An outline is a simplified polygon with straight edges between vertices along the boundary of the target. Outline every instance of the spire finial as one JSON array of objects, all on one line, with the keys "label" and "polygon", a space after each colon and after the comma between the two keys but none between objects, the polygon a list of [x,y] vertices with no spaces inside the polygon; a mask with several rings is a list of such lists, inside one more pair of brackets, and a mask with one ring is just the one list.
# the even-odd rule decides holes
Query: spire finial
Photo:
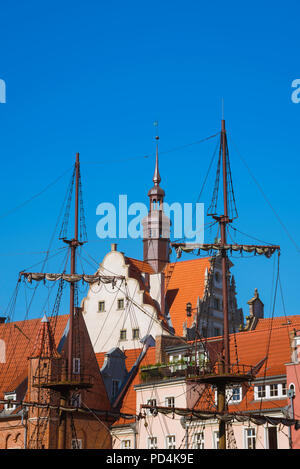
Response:
[{"label": "spire finial", "polygon": [[[161,178],[159,173],[158,162],[158,143],[159,137],[157,134],[155,138],[157,142],[156,145],[156,157],[155,170],[153,178],[153,183],[154,181],[155,186],[158,186],[161,181]],[[155,128],[156,127],[158,127],[158,123],[156,120],[154,123]]]}]

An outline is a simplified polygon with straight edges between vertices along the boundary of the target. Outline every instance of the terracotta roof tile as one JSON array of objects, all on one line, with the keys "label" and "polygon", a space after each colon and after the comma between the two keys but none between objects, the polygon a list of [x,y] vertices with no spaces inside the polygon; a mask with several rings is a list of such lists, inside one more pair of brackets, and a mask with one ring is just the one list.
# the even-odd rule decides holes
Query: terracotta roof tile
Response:
[{"label": "terracotta roof tile", "polygon": [[[123,399],[122,404],[120,410],[121,413],[131,414],[135,415],[139,411],[136,407],[136,392],[134,386],[141,383],[139,370],[138,369],[134,378],[129,387],[128,391]],[[145,355],[140,364],[139,368],[144,365],[148,365],[154,363],[155,363],[155,347],[149,347]],[[119,418],[114,424],[114,426],[118,425],[122,425],[131,423],[135,421],[135,419],[129,420],[123,418]],[[135,364],[131,362],[134,356],[135,358],[136,350],[127,350],[126,353],[130,358],[130,363]]]},{"label": "terracotta roof tile", "polygon": [[[41,323],[41,318],[36,319],[15,322],[0,324],[0,345],[1,355],[0,366],[0,395],[2,399],[4,392],[12,391],[21,383],[28,372],[28,358],[31,353],[36,340]],[[49,321],[52,326],[55,342],[58,343],[62,336],[68,320],[68,315],[63,315]]]},{"label": "terracotta roof tile", "polygon": [[183,336],[183,323],[188,320],[187,326],[190,327],[194,317],[187,318],[186,313],[186,305],[189,301],[194,309],[197,305],[198,298],[203,296],[205,287],[205,273],[210,270],[210,257],[202,258],[168,264],[165,269],[166,281],[166,301],[169,311],[172,323],[175,330],[175,335]]},{"label": "terracotta roof tile", "polygon": [[52,329],[50,323],[45,315],[41,321],[39,330],[36,339],[33,349],[30,355],[31,358],[36,357],[50,358],[51,357],[58,357],[60,356],[58,352],[56,347]]},{"label": "terracotta roof tile", "polygon": [[146,273],[153,274],[155,273],[153,269],[148,262],[139,260],[137,259],[126,257],[125,256],[125,260],[130,262],[129,263],[133,266],[137,268],[136,269],[140,272]]}]

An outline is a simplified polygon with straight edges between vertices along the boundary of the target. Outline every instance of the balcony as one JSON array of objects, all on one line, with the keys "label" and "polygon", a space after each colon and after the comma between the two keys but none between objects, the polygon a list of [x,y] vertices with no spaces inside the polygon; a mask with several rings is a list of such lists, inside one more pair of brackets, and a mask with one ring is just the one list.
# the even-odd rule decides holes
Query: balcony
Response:
[{"label": "balcony", "polygon": [[162,381],[183,378],[194,381],[216,385],[219,383],[231,384],[229,383],[237,383],[245,381],[250,381],[252,377],[252,366],[236,364],[230,365],[226,373],[219,362],[214,365],[212,365],[207,362],[199,365],[193,365],[185,363],[175,364],[158,364],[142,368],[140,374],[141,382],[147,384],[152,384]]},{"label": "balcony", "polygon": [[32,386],[35,387],[48,389],[52,389],[56,391],[62,392],[67,389],[80,389],[91,388],[94,383],[94,377],[90,375],[77,374],[73,373],[69,378],[69,376],[61,377],[53,376],[55,377],[43,376],[34,376],[33,379]]}]

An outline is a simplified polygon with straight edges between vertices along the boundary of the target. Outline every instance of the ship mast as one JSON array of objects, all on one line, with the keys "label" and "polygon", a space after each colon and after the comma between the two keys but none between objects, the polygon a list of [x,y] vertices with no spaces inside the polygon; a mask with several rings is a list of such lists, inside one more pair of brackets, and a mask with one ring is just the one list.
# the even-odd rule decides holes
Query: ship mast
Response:
[{"label": "ship mast", "polygon": [[[222,283],[223,303],[224,325],[224,362],[225,372],[228,373],[230,365],[229,334],[228,317],[228,285],[227,264],[228,266],[227,257],[227,253],[224,249],[222,252],[221,250],[222,262]],[[227,170],[226,157],[227,139],[225,125],[225,120],[222,118],[221,142],[222,148],[222,157],[223,179],[223,195],[224,211],[224,215],[220,217],[221,244],[224,246],[226,245],[226,227],[229,222],[228,213],[228,205],[227,182]]]},{"label": "ship mast", "polygon": [[[221,126],[219,156],[218,168],[213,198],[208,214],[214,218],[219,224],[221,239],[212,244],[182,243],[171,243],[177,252],[177,256],[180,257],[182,251],[190,252],[196,250],[200,256],[201,250],[205,252],[216,250],[221,257],[222,275],[223,319],[223,340],[222,353],[218,360],[213,367],[213,371],[208,373],[199,371],[198,377],[191,377],[187,372],[187,379],[201,383],[205,383],[215,386],[217,390],[217,409],[219,416],[219,449],[226,449],[227,445],[226,438],[226,426],[225,419],[221,417],[227,412],[226,393],[226,387],[252,381],[259,368],[237,363],[231,365],[230,354],[229,327],[228,284],[228,252],[232,251],[252,253],[260,255],[265,255],[268,259],[275,252],[280,250],[280,246],[272,245],[267,246],[230,244],[227,243],[227,227],[237,215],[233,192],[228,153],[227,137],[225,125],[225,121],[222,117]],[[222,174],[223,184],[223,215],[217,215],[217,208],[219,177],[220,173]],[[230,208],[232,213],[228,213]]]},{"label": "ship mast", "polygon": [[[70,283],[70,297],[69,326],[67,347],[67,369],[62,365],[59,376],[53,378],[49,377],[45,380],[41,381],[38,376],[34,377],[34,387],[42,388],[52,390],[59,393],[60,405],[60,410],[58,427],[57,444],[57,449],[66,449],[67,423],[67,413],[65,409],[67,403],[73,390],[87,389],[93,387],[93,376],[83,375],[82,368],[73,371],[73,365],[75,338],[74,322],[75,318],[75,300],[76,284],[79,280],[89,284],[110,283],[115,284],[116,280],[124,280],[124,276],[118,276],[102,275],[99,271],[94,275],[76,274],[76,251],[78,247],[84,244],[83,240],[79,239],[79,201],[81,204],[80,179],[80,172],[79,153],[77,153],[75,165],[73,173],[71,186],[64,223],[61,231],[62,235],[60,238],[70,247],[70,274],[58,273],[20,272],[20,277],[26,278],[28,282],[37,281],[60,281],[61,279]],[[75,176],[75,202],[74,225],[74,237],[68,240],[64,235],[65,222],[69,217],[69,203],[71,203],[72,189],[74,181]],[[80,320],[79,319],[76,312],[76,320]]]},{"label": "ship mast", "polygon": [[[221,365],[225,373],[229,373],[230,365],[229,331],[228,320],[228,281],[227,268],[228,264],[227,257],[227,253],[224,248],[221,252],[222,276],[223,315],[223,332],[224,364]],[[226,157],[227,139],[224,119],[222,119],[221,138],[222,161],[223,183],[223,201],[224,215],[219,217],[220,230],[221,234],[221,245],[226,246],[226,229],[229,222],[228,213],[227,173],[227,164]],[[221,413],[225,412],[226,408],[226,382],[221,382],[217,389],[218,403],[218,411]],[[219,449],[226,449],[226,426],[224,421],[220,420],[219,423]]]},{"label": "ship mast", "polygon": [[[69,244],[71,252],[70,272],[71,276],[75,274],[76,266],[76,251],[77,247],[83,244],[78,239],[78,210],[79,202],[78,204],[79,196],[79,153],[76,154],[75,171],[75,196],[74,233],[74,238],[70,240],[64,240],[65,243]],[[69,325],[68,348],[68,379],[71,380],[72,373],[73,359],[74,328],[74,317],[75,295],[75,283],[71,281],[70,284],[70,302]]]}]

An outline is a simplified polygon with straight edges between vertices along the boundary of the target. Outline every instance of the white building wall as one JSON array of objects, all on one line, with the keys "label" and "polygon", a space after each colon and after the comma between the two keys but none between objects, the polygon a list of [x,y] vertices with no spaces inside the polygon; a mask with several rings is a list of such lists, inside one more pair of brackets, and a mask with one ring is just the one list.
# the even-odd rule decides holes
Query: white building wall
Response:
[{"label": "white building wall", "polygon": [[[140,339],[150,334],[154,337],[162,334],[162,328],[160,322],[157,318],[157,313],[155,308],[151,305],[143,303],[143,290],[140,289],[140,284],[136,279],[128,277],[128,267],[125,263],[125,256],[120,251],[111,251],[105,257],[98,271],[104,275],[113,275],[124,276],[126,280],[117,280],[115,285],[109,284],[95,284],[91,286],[86,297],[82,301],[83,314],[95,353],[106,352],[115,346],[125,350],[137,348],[141,347]],[[133,339],[133,329],[139,329],[139,338]],[[124,309],[118,308],[118,300],[124,300]],[[104,302],[104,311],[99,311],[99,302]],[[126,331],[126,339],[120,338],[120,331]]]}]

